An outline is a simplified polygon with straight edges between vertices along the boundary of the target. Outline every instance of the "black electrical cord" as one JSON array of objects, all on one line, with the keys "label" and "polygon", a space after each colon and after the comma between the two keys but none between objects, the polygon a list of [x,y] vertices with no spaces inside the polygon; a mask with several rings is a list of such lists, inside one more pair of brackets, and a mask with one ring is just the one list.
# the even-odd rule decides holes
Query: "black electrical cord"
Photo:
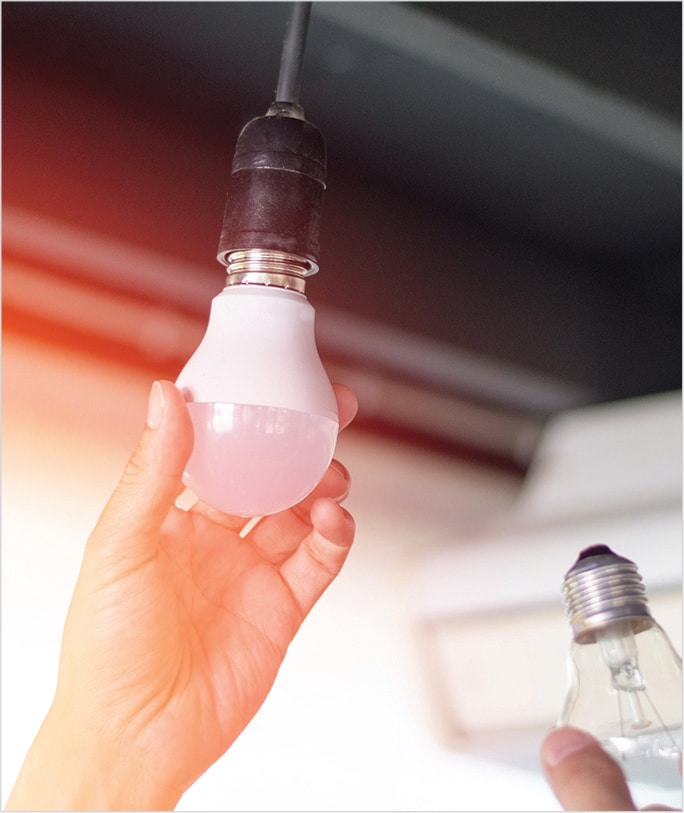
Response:
[{"label": "black electrical cord", "polygon": [[278,83],[275,101],[298,105],[301,85],[303,59],[312,2],[294,2],[283,45]]}]

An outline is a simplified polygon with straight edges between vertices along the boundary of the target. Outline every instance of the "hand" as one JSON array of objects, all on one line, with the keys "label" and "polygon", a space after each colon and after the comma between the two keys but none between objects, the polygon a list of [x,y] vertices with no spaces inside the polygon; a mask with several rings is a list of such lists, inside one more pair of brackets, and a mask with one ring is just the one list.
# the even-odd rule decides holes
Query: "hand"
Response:
[{"label": "hand", "polygon": [[[55,699],[25,762],[7,807],[48,810],[173,808],[184,791],[230,746],[266,698],[290,643],[306,615],[342,567],[354,536],[354,520],[339,503],[349,494],[349,476],[335,460],[312,495],[293,508],[263,519],[243,538],[244,518],[229,516],[199,502],[187,512],[174,504],[182,489],[181,476],[193,444],[192,426],[182,395],[171,383],[161,382],[152,387],[147,425],[118,485],[88,541],[64,631]],[[341,427],[351,422],[357,406],[350,390],[336,386]]]},{"label": "hand", "polygon": [[[628,811],[636,809],[623,773],[619,765],[600,745],[591,735],[578,729],[566,727],[556,729],[547,735],[541,749],[542,766],[553,791],[565,810],[584,811]],[[672,808],[650,805],[646,810],[668,810]]]}]

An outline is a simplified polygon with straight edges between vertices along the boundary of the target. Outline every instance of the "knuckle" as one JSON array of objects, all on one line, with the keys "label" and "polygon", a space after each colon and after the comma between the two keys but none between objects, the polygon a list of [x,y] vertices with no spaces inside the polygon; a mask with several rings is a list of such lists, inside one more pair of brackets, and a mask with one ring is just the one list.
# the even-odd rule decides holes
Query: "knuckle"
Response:
[{"label": "knuckle", "polygon": [[150,463],[143,455],[139,449],[135,449],[128,461],[121,478],[122,485],[131,485],[140,480],[141,476],[145,475],[150,470]]}]

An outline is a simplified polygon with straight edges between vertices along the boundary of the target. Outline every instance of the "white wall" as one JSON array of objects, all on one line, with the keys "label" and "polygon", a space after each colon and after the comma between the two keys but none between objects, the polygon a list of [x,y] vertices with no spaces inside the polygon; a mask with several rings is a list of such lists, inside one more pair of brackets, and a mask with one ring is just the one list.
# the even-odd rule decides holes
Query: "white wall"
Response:
[{"label": "white wall", "polygon": [[[351,468],[356,483],[349,504],[358,522],[357,540],[344,572],[308,619],[293,646],[269,699],[234,747],[187,792],[179,808],[190,810],[546,810],[558,808],[538,775],[450,751],[437,742],[416,654],[415,623],[407,597],[416,552],[448,537],[455,529],[506,509],[518,491],[514,480],[349,432],[340,443],[339,457]],[[116,481],[144,421],[149,377],[138,372],[47,347],[9,334],[3,346],[3,622],[2,793],[5,801],[30,741],[52,698],[61,629],[86,538]]]}]

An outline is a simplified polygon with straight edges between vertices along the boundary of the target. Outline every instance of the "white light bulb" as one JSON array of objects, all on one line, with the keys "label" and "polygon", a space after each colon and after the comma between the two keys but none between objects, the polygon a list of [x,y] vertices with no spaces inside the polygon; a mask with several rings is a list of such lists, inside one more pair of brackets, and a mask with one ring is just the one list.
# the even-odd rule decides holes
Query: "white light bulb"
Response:
[{"label": "white light bulb", "polygon": [[566,576],[563,585],[564,601],[573,632],[568,665],[568,691],[558,723],[583,729],[594,735],[623,768],[637,805],[660,803],[682,808],[681,758],[682,750],[682,678],[681,661],[663,630],[651,616],[641,578],[634,563],[615,554],[606,546],[596,546],[583,552]]},{"label": "white light bulb", "polygon": [[186,398],[195,433],[195,445],[184,475],[184,483],[197,497],[214,507],[231,514],[248,517],[271,514],[290,507],[308,495],[318,483],[332,458],[338,430],[336,398],[315,346],[314,310],[303,293],[270,285],[237,284],[227,286],[213,301],[206,335],[176,381]]},{"label": "white light bulb", "polygon": [[195,432],[194,448],[184,474],[184,482],[201,500],[227,513],[247,517],[260,517],[289,508],[311,493],[331,462],[339,427],[335,394],[317,352],[314,334],[314,310],[304,294],[306,278],[318,271],[320,215],[326,180],[326,152],[322,134],[305,117],[296,97],[308,19],[307,4],[297,4],[285,42],[277,97],[264,116],[250,120],[241,131],[234,152],[218,255],[228,272],[226,288],[213,300],[207,333],[175,382],[185,395]]}]

